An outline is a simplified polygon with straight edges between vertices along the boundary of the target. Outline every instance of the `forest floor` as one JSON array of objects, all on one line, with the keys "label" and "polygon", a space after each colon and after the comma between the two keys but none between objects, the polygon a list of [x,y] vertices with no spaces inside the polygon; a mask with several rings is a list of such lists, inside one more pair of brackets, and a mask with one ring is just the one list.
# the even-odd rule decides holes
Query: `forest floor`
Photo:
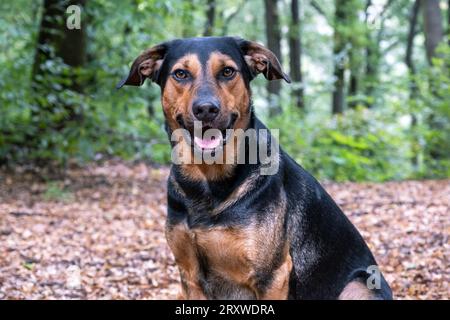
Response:
[{"label": "forest floor", "polygon": [[[42,178],[45,174],[30,173],[22,168],[11,172],[0,171],[0,299],[160,299],[175,298],[179,287],[178,272],[164,236],[166,203],[165,194],[168,167],[156,168],[142,164],[128,165],[117,161],[106,164],[68,170],[63,176]],[[449,299],[450,224],[449,213],[450,180],[434,181],[414,181],[379,183],[324,183],[325,187],[360,231],[372,250],[397,299]]]}]

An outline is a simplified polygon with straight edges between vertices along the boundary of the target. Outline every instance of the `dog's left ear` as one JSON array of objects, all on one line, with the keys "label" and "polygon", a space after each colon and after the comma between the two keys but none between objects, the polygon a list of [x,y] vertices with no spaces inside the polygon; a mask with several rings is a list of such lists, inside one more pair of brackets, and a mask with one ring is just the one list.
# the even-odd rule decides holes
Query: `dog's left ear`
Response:
[{"label": "dog's left ear", "polygon": [[140,55],[136,58],[132,65],[128,76],[118,83],[116,87],[118,89],[125,85],[137,86],[141,86],[144,82],[146,78],[150,78],[153,81],[157,81],[157,76],[167,50],[167,45],[163,43],[153,47],[145,51]]},{"label": "dog's left ear", "polygon": [[267,80],[273,80],[284,79],[286,82],[291,83],[291,79],[287,74],[283,72],[281,65],[274,53],[262,45],[256,42],[250,41],[240,38],[235,38],[235,40],[243,52],[245,60],[251,71],[255,76],[260,73],[263,73]]}]

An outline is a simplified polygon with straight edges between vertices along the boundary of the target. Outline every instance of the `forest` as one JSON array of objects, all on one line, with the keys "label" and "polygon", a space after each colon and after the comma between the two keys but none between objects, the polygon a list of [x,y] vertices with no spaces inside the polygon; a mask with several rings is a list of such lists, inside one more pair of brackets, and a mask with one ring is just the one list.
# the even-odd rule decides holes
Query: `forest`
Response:
[{"label": "forest", "polygon": [[261,75],[252,81],[252,99],[256,114],[270,129],[279,129],[280,146],[304,168],[318,179],[364,238],[392,289],[395,299],[449,299],[450,125],[450,0],[35,0],[2,0],[0,9],[0,299],[175,299],[180,287],[180,276],[174,258],[166,242],[167,182],[171,160],[171,150],[166,131],[159,86],[148,81],[141,87],[127,87],[117,90],[116,85],[129,71],[134,59],[146,49],[171,39],[210,36],[236,36],[266,45],[277,57],[293,82],[268,81]]},{"label": "forest", "polygon": [[[320,178],[341,181],[379,181],[418,178],[441,178],[450,176],[449,143],[450,139],[449,18],[448,2],[436,0],[315,0],[241,0],[219,1],[213,0],[173,1],[139,0],[127,1],[79,0],[57,0],[35,1],[18,0],[1,2],[0,105],[0,163],[5,165],[30,164],[64,168],[70,164],[82,164],[114,158],[164,164],[169,162],[170,155],[159,98],[159,87],[148,83],[144,89],[128,88],[116,92],[115,85],[126,73],[133,59],[146,48],[169,39],[184,37],[233,35],[261,42],[277,55],[294,82],[290,86],[277,81],[267,83],[260,76],[253,84],[253,100],[256,112],[272,128],[281,128],[281,145],[308,170]],[[65,9],[71,5],[79,5],[81,29],[66,29],[71,12]]]}]

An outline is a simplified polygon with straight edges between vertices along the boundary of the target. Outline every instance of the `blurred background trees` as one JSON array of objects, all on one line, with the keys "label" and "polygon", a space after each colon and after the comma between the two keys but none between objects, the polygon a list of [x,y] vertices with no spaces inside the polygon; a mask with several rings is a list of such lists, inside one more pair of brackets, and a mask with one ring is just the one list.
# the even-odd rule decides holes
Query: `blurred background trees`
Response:
[{"label": "blurred background trees", "polygon": [[[339,180],[381,180],[415,178],[438,178],[450,176],[450,53],[449,0],[231,0],[227,1],[207,0],[125,0],[55,0],[35,1],[17,0],[1,2],[0,10],[0,163],[8,165],[27,164],[61,166],[118,157],[124,159],[168,163],[170,156],[159,99],[159,87],[147,83],[143,89],[126,88],[116,92],[113,85],[128,72],[128,66],[141,51],[159,42],[178,37],[235,35],[262,42],[275,52],[292,78],[293,84],[289,86],[280,82],[267,82],[261,77],[255,79],[253,96],[256,112],[272,128],[280,128],[281,145],[305,167],[321,178]],[[66,7],[77,4],[81,9],[81,29],[68,29]]]}]

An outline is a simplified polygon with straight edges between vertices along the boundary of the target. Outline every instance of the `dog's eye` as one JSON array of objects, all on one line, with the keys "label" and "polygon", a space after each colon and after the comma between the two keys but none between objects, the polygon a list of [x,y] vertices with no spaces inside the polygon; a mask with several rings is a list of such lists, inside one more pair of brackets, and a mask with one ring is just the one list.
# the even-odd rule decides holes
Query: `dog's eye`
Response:
[{"label": "dog's eye", "polygon": [[184,70],[180,69],[178,69],[173,72],[173,77],[174,75],[175,79],[179,80],[183,80],[188,78],[189,76],[188,72]]},{"label": "dog's eye", "polygon": [[232,77],[235,73],[235,70],[231,67],[226,67],[222,70],[221,74],[223,77],[228,78]]}]

